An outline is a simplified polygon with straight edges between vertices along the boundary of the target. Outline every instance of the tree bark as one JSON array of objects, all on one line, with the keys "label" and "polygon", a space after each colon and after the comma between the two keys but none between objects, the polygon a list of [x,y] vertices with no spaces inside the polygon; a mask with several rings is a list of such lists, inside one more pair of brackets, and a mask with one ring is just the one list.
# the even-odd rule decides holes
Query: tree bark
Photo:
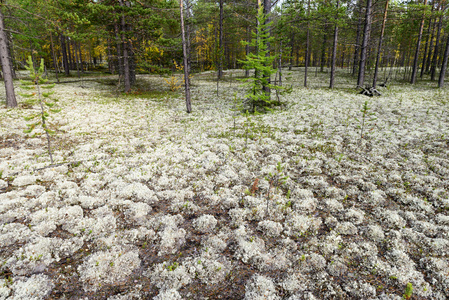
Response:
[{"label": "tree bark", "polygon": [[321,50],[320,68],[320,72],[324,72],[324,67],[326,62],[325,59],[326,53],[327,35],[327,25],[325,25],[324,29],[323,40]]},{"label": "tree bark", "polygon": [[[384,13],[382,25],[381,29],[381,33],[379,38],[379,42],[378,46],[377,53],[375,68],[373,80],[373,88],[375,89],[377,84],[378,70],[379,66],[380,58],[382,47],[383,39],[385,28],[387,16],[389,1],[390,0],[386,0],[385,8]],[[428,0],[424,0],[426,1]]]},{"label": "tree bark", "polygon": [[68,76],[70,75],[70,71],[68,59],[67,55],[67,51],[66,47],[65,38],[63,34],[64,33],[61,33],[60,38],[61,44],[61,48],[63,60],[63,64],[65,72],[65,75]]},{"label": "tree bark", "polygon": [[[246,28],[246,33],[247,43],[245,47],[245,51],[246,57],[248,56],[250,52],[250,48],[249,44],[251,41],[250,25],[248,24]],[[248,78],[249,76],[249,69],[245,69],[245,77]]]},{"label": "tree bark", "polygon": [[[429,21],[428,30],[427,28],[425,47],[424,54],[422,64],[420,75],[421,80],[422,79],[426,65],[427,57],[429,53],[428,54],[428,50],[430,52],[429,44],[430,34],[433,22],[432,18],[430,18]],[[435,6],[432,3],[432,14]]]},{"label": "tree bark", "polygon": [[5,85],[6,97],[6,107],[17,107],[17,101],[15,95],[13,80],[13,76],[12,67],[9,57],[8,45],[7,40],[7,36],[5,31],[4,20],[4,16],[2,10],[2,5],[0,2],[0,58],[4,80]]},{"label": "tree bark", "polygon": [[[123,50],[123,60],[124,82],[124,88],[125,94],[129,92],[131,88],[130,73],[129,62],[127,37],[125,36],[126,30],[126,25],[124,13],[122,13],[121,20],[121,26],[122,31],[121,38]],[[124,7],[124,1],[120,0],[120,6]]]},{"label": "tree bark", "polygon": [[448,36],[446,46],[443,59],[442,66],[440,72],[439,78],[438,87],[441,88],[444,86],[445,73],[446,73],[447,66],[449,53],[449,34]]},{"label": "tree bark", "polygon": [[[336,63],[337,50],[338,34],[338,25],[337,23],[335,24],[334,35],[333,43],[332,54],[331,73],[330,78],[330,86],[328,86],[332,89],[334,86],[335,73]],[[338,21],[338,14],[339,4],[339,0],[337,0],[336,7],[337,11],[336,22]]]},{"label": "tree bark", "polygon": [[361,87],[363,87],[364,81],[365,69],[367,54],[366,56],[367,51],[368,41],[370,32],[371,24],[371,8],[372,0],[367,0],[366,11],[365,22],[364,31],[364,35],[361,48],[361,54],[359,68],[357,85]]},{"label": "tree bark", "polygon": [[355,45],[353,63],[353,67],[352,74],[355,75],[357,71],[357,68],[359,64],[359,59],[360,39],[361,34],[362,16],[362,6],[361,4],[362,0],[359,0],[358,4],[359,6],[359,17],[357,25],[356,41]]},{"label": "tree bark", "polygon": [[[419,53],[422,36],[424,26],[425,16],[425,10],[423,13],[423,17],[422,17],[420,26],[419,31],[417,44],[414,57],[412,73],[411,78],[411,84],[415,84],[416,82],[416,77],[418,69],[418,65]],[[424,8],[427,4],[427,0],[424,0]]]},{"label": "tree bark", "polygon": [[308,87],[307,86],[308,68],[310,59],[310,25],[309,21],[310,11],[310,0],[308,0],[307,13],[307,23],[306,40],[306,44],[305,63],[304,84],[304,87]]},{"label": "tree bark", "polygon": [[51,47],[53,63],[54,66],[56,79],[59,84],[59,82],[58,69],[56,56],[55,54],[53,40],[52,33],[50,33]]},{"label": "tree bark", "polygon": [[119,34],[118,24],[115,23],[114,25],[115,29],[116,42],[117,54],[117,61],[119,76],[120,77],[124,75],[123,68],[123,64],[121,44]]},{"label": "tree bark", "polygon": [[82,53],[81,48],[81,42],[78,42],[77,44],[78,54],[79,52],[79,57],[81,72],[84,73],[84,66]]},{"label": "tree bark", "polygon": [[189,76],[188,59],[187,54],[187,49],[185,33],[183,5],[183,0],[180,0],[180,12],[181,26],[182,44],[183,52],[184,74],[185,87],[186,107],[187,113],[191,113],[192,109],[191,108],[190,89]]},{"label": "tree bark", "polygon": [[431,80],[433,81],[435,80],[435,76],[436,70],[437,60],[439,49],[439,44],[440,36],[442,25],[443,20],[442,16],[440,16],[438,26],[436,39],[434,49],[430,71],[431,75]]},{"label": "tree bark", "polygon": [[223,76],[223,51],[224,53],[223,46],[223,0],[220,0],[219,3],[219,51],[218,70],[218,79],[221,79]]},{"label": "tree bark", "polygon": [[78,56],[76,45],[77,44],[73,41],[72,40],[72,44],[74,55],[74,57],[76,65],[77,73],[77,77],[80,78],[80,72]]},{"label": "tree bark", "polygon": [[[266,18],[264,23],[266,25],[270,23],[271,4],[271,0],[263,0],[263,12]],[[270,87],[268,86],[263,86],[263,90],[264,90],[266,95],[269,96],[271,92]],[[270,75],[269,73],[267,74],[263,74],[263,77],[267,79],[268,84],[272,83],[271,82]],[[270,44],[271,43],[267,42],[267,51],[266,56],[269,57],[270,55]],[[266,29],[268,33],[268,39],[271,35],[271,28],[267,26]]]}]

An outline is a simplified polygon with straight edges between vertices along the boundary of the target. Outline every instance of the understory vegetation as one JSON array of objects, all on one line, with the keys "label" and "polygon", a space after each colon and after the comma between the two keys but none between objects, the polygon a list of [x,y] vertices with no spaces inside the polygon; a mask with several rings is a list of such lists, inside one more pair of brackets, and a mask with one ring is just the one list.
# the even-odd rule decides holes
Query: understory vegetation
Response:
[{"label": "understory vegetation", "polygon": [[33,137],[23,132],[28,124],[24,117],[41,112],[39,105],[29,105],[14,109],[0,108],[0,299],[255,299],[447,299],[449,295],[449,134],[448,94],[425,81],[413,86],[392,81],[388,88],[379,88],[383,96],[372,98],[357,94],[347,69],[338,70],[336,89],[326,89],[328,73],[309,74],[308,88],[302,88],[303,69],[293,68],[284,84],[293,91],[282,96],[278,108],[261,116],[245,114],[237,103],[247,92],[236,79],[243,77],[245,70],[225,71],[218,90],[213,71],[195,74],[192,79],[192,113],[186,114],[183,95],[169,86],[162,76],[138,75],[136,89],[124,95],[109,84],[116,77],[94,76],[55,85],[52,90],[60,111],[52,116],[52,165],[48,153],[45,133]]}]

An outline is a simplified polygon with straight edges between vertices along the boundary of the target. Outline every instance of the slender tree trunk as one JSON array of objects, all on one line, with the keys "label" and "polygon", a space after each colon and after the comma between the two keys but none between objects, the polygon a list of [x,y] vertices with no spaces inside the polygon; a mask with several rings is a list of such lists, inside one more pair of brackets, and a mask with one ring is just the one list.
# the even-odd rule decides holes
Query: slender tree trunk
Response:
[{"label": "slender tree trunk", "polygon": [[[387,16],[389,1],[390,0],[386,0],[384,13],[382,25],[381,29],[381,33],[379,38],[379,42],[378,46],[377,53],[375,68],[373,80],[373,88],[376,88],[377,83],[378,71],[379,66],[380,58],[382,47],[383,39],[385,28]],[[426,1],[428,0],[424,0]]]},{"label": "slender tree trunk", "polygon": [[112,52],[110,43],[110,39],[108,37],[107,42],[108,60],[108,69],[111,74],[113,74],[115,73],[113,61],[112,56]]},{"label": "slender tree trunk", "polygon": [[185,87],[186,107],[187,113],[191,113],[192,110],[191,107],[190,91],[189,76],[188,62],[187,51],[186,39],[185,34],[183,4],[183,0],[180,0],[180,15],[181,23],[182,45],[183,49],[184,75]]},{"label": "slender tree trunk", "polygon": [[14,58],[14,51],[13,40],[12,33],[9,37],[9,40],[7,41],[8,47],[8,54],[10,62],[12,74],[13,79],[17,79],[17,77],[14,66],[15,59]]},{"label": "slender tree trunk", "polygon": [[282,41],[280,42],[279,51],[279,57],[278,64],[279,80],[279,86],[282,86]]},{"label": "slender tree trunk", "polygon": [[[247,43],[245,47],[245,51],[246,57],[248,56],[250,52],[250,48],[249,44],[251,41],[251,39],[250,28],[249,23],[246,28],[246,33]],[[249,69],[245,69],[245,77],[248,78],[249,76]]]},{"label": "slender tree trunk", "polygon": [[370,32],[371,22],[371,8],[372,0],[367,0],[366,11],[365,23],[364,30],[364,35],[362,43],[359,69],[357,85],[361,87],[364,85],[365,68],[367,56],[366,54],[367,52],[368,41]]},{"label": "slender tree trunk", "polygon": [[[271,0],[264,0],[263,3],[263,12],[266,18],[265,21],[265,25],[269,24],[270,22],[271,4]],[[263,89],[264,90],[266,95],[270,96],[271,91],[269,86],[264,86]],[[269,73],[265,73],[264,72],[263,77],[267,79],[268,84],[272,83],[271,82],[270,75]],[[270,55],[270,43],[267,42],[267,51],[266,56],[269,57]],[[269,38],[271,34],[271,28],[267,26],[266,31],[267,29],[268,37]]]},{"label": "slender tree trunk", "polygon": [[67,39],[69,38],[65,37],[66,44],[68,56],[68,63],[70,70],[74,70],[74,63],[72,57],[71,42]]},{"label": "slender tree trunk", "polygon": [[442,16],[440,16],[438,26],[436,40],[433,55],[432,60],[432,64],[430,70],[431,76],[431,80],[434,81],[435,79],[436,70],[437,60],[439,49],[439,44],[440,36],[442,25],[443,20]]},{"label": "slender tree trunk", "polygon": [[[422,36],[424,26],[425,16],[425,12],[424,12],[422,17],[419,31],[417,44],[414,57],[412,73],[411,78],[411,84],[415,84],[416,82],[416,77],[418,70],[418,65],[419,53]],[[427,5],[427,0],[424,0],[424,7],[428,6]]]},{"label": "slender tree trunk", "polygon": [[362,14],[362,0],[359,0],[358,4],[359,6],[359,17],[358,21],[357,26],[356,40],[354,53],[353,64],[352,74],[354,75],[357,73],[357,69],[359,64],[359,59],[360,39],[361,35],[362,19],[363,21]]},{"label": "slender tree trunk", "polygon": [[61,43],[61,47],[63,62],[64,69],[65,71],[65,75],[68,76],[70,75],[70,71],[68,59],[67,55],[67,51],[66,47],[65,38],[63,34],[61,33],[60,37]]},{"label": "slender tree trunk", "polygon": [[81,46],[81,42],[78,42],[77,46],[79,55],[80,64],[81,72],[84,73],[84,66],[82,53]]},{"label": "slender tree trunk", "polygon": [[439,78],[438,87],[441,88],[444,86],[445,73],[446,73],[447,66],[449,53],[449,34],[448,36],[446,46],[443,59],[442,66],[440,72]]},{"label": "slender tree trunk", "polygon": [[[430,18],[429,21],[428,30],[427,28],[425,47],[424,54],[422,64],[420,75],[421,80],[422,79],[426,65],[427,57],[429,53],[428,54],[428,50],[430,53],[429,42],[430,34],[433,22],[432,18]],[[432,14],[435,6],[432,3]]]},{"label": "slender tree trunk", "polygon": [[219,52],[218,71],[218,79],[222,79],[223,75],[223,56],[224,52],[223,41],[223,0],[220,0],[219,3]]},{"label": "slender tree trunk", "polygon": [[185,8],[186,14],[185,22],[186,36],[186,47],[187,55],[188,69],[189,75],[191,72],[191,55],[190,50],[191,52],[190,33],[191,33],[190,28],[190,5],[189,0],[185,0],[186,2],[186,10]]},{"label": "slender tree trunk", "polygon": [[120,40],[119,33],[118,24],[114,24],[115,28],[116,43],[117,53],[117,62],[119,73],[119,77],[123,76],[124,75],[123,68],[123,58],[122,53]]},{"label": "slender tree trunk", "polygon": [[78,55],[76,47],[76,43],[74,42],[72,42],[72,44],[74,55],[75,60],[76,64],[77,72],[77,77],[80,78],[80,71],[79,64]]},{"label": "slender tree trunk", "polygon": [[325,57],[326,55],[327,34],[327,25],[325,25],[323,37],[323,40],[321,50],[320,68],[320,72],[324,72],[324,68],[326,61]]},{"label": "slender tree trunk", "polygon": [[307,86],[308,69],[310,58],[310,30],[309,25],[310,25],[309,21],[310,11],[310,0],[308,0],[307,13],[307,21],[306,40],[306,44],[305,63],[304,84],[304,87],[308,87]]},{"label": "slender tree trunk", "polygon": [[433,22],[431,35],[429,45],[428,56],[427,54],[426,64],[425,68],[424,73],[428,74],[430,71],[432,52],[434,50],[433,47],[434,47],[433,43],[435,35],[435,31],[437,27],[437,19],[435,18]]},{"label": "slender tree trunk", "polygon": [[52,33],[50,33],[51,47],[52,56],[54,68],[55,70],[55,74],[57,82],[59,83],[58,69],[57,65],[57,61],[54,49],[54,47]]},{"label": "slender tree trunk", "polygon": [[294,42],[295,38],[294,40],[295,35],[292,33],[290,41],[290,48],[291,46],[290,52],[290,56],[289,61],[290,59],[289,67],[289,71],[293,70],[292,69],[294,56]]},{"label": "slender tree trunk", "polygon": [[[332,89],[334,86],[335,74],[336,62],[337,52],[338,32],[338,24],[336,23],[335,25],[333,42],[332,55],[331,71],[330,80],[330,86],[328,86]],[[336,8],[338,12],[339,6],[339,0],[337,0],[336,7]],[[336,20],[337,22],[338,20],[338,14],[337,12]]]},{"label": "slender tree trunk", "polygon": [[5,31],[4,20],[4,16],[2,10],[2,5],[0,2],[0,58],[4,80],[5,85],[6,97],[6,107],[17,107],[17,101],[15,95],[13,80],[12,66],[9,57],[8,45],[7,40],[7,36]]},{"label": "slender tree trunk", "polygon": [[[127,37],[125,36],[126,30],[126,25],[124,13],[122,13],[121,20],[121,29],[122,31],[121,38],[123,49],[123,60],[124,82],[124,89],[125,93],[129,92],[131,88],[130,73],[129,61],[128,50],[128,46]],[[124,1],[120,0],[120,6],[125,6]]]}]

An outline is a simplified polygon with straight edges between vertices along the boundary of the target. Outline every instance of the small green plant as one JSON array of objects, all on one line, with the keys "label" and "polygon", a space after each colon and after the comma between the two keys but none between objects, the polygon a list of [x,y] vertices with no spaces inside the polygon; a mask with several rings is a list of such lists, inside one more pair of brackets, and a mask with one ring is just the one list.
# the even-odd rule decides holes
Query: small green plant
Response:
[{"label": "small green plant", "polygon": [[243,125],[244,126],[245,134],[245,149],[247,148],[248,140],[248,138],[253,138],[252,131],[256,124],[252,121],[251,114],[250,114],[247,109],[244,114],[245,118],[246,118]]},{"label": "small green plant", "polygon": [[413,291],[413,287],[411,282],[407,283],[406,288],[405,290],[402,298],[405,299],[410,299],[412,295]]},{"label": "small green plant", "polygon": [[176,270],[179,265],[177,262],[175,262],[171,265],[169,265],[166,267],[168,271],[172,271]]},{"label": "small green plant", "polygon": [[359,139],[360,143],[364,136],[364,132],[368,123],[373,121],[377,119],[376,117],[372,117],[376,114],[372,112],[370,112],[371,109],[368,104],[368,100],[366,100],[361,110],[362,114],[362,118],[360,122],[357,118],[356,120],[361,123],[358,127],[360,130],[360,141]]},{"label": "small green plant", "polygon": [[[52,164],[53,164],[50,135],[56,133],[47,126],[52,124],[48,120],[50,114],[59,112],[61,110],[56,108],[56,104],[57,100],[49,97],[55,92],[50,91],[48,92],[41,92],[41,89],[45,90],[49,90],[53,88],[54,84],[47,85],[48,80],[43,77],[44,69],[44,60],[41,58],[40,66],[38,70],[34,68],[31,56],[29,55],[26,68],[30,73],[30,81],[21,81],[22,88],[33,92],[27,93],[21,93],[21,96],[27,99],[25,103],[29,105],[33,105],[38,104],[40,107],[40,112],[31,114],[24,119],[27,121],[33,121],[33,123],[27,125],[28,129],[24,130],[24,133],[31,134],[36,127],[40,126],[43,130],[46,136],[49,156]],[[39,135],[38,133],[34,133],[33,137]]]},{"label": "small green plant", "polygon": [[271,191],[273,187],[277,191],[281,186],[285,184],[288,178],[288,176],[283,175],[283,170],[284,168],[281,163],[279,161],[276,167],[276,171],[275,174],[269,173],[269,176],[265,177],[265,179],[269,182],[269,186],[267,196],[267,215],[268,213],[269,205],[269,201],[272,197]]}]

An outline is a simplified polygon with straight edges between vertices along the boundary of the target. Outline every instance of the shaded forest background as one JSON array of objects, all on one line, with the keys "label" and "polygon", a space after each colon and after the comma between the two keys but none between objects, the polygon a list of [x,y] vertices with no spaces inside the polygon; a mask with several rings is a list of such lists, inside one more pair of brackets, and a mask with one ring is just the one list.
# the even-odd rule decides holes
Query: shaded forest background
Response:
[{"label": "shaded forest background", "polygon": [[[449,43],[446,0],[421,1],[359,0],[301,0],[273,1],[266,0],[262,3],[248,0],[227,1],[185,0],[183,7],[188,65],[191,72],[215,70],[218,78],[223,77],[223,70],[241,68],[245,66],[243,62],[249,53],[257,53],[258,48],[241,42],[250,40],[258,36],[253,33],[257,27],[257,6],[261,4],[270,26],[269,52],[276,57],[272,68],[304,67],[304,85],[307,86],[307,72],[312,66],[315,73],[330,70],[330,88],[334,87],[335,68],[343,68],[354,77],[354,86],[375,88],[377,84],[386,84],[393,78],[414,84],[421,80],[438,82],[439,87],[443,86]],[[54,73],[58,82],[62,76],[81,76],[85,73],[94,70],[102,70],[111,74],[117,74],[125,92],[129,92],[136,81],[136,74],[148,73],[169,74],[183,70],[183,59],[179,2],[172,0],[141,0],[135,1],[113,0],[3,0],[0,5],[2,23],[0,35],[3,77],[7,86],[9,73],[15,78],[15,70],[24,69],[27,58],[31,55],[36,63],[43,57],[48,72]],[[7,91],[7,106],[15,106]],[[251,76],[248,69],[245,76]]]}]

